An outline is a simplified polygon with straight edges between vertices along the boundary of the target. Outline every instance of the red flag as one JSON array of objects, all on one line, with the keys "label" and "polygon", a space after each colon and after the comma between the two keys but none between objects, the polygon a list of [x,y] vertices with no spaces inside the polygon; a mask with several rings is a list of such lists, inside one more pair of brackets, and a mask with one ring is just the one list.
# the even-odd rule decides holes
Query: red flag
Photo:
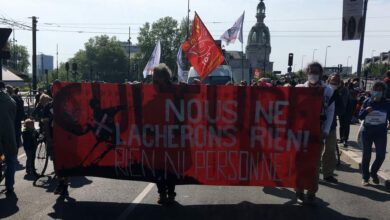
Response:
[{"label": "red flag", "polygon": [[186,54],[189,61],[198,73],[201,78],[204,79],[213,71],[224,61],[224,57],[221,50],[217,45],[209,32],[199,17],[196,12],[192,27],[192,33],[189,39],[180,46]]}]

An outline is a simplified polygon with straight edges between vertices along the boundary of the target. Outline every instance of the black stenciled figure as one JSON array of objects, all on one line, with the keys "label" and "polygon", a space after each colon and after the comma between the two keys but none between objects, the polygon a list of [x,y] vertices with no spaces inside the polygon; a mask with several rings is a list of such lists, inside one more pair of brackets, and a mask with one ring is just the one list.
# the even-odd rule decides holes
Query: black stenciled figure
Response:
[{"label": "black stenciled figure", "polygon": [[95,136],[97,141],[83,161],[82,166],[92,153],[98,146],[101,143],[105,142],[110,144],[108,148],[97,158],[91,164],[95,164],[105,157],[107,153],[113,149],[116,145],[116,128],[114,119],[116,114],[121,111],[126,110],[127,106],[123,105],[105,109],[101,108],[100,100],[95,98],[90,101],[89,105],[93,110],[94,126],[88,125],[87,131],[92,130]]}]

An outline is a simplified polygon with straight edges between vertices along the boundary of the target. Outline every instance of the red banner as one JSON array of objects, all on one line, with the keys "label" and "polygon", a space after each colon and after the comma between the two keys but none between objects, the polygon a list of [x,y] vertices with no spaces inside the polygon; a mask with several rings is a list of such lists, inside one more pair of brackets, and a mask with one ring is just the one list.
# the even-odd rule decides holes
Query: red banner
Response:
[{"label": "red banner", "polygon": [[204,79],[213,71],[224,61],[224,57],[221,50],[217,45],[209,32],[197,14],[195,16],[192,27],[192,34],[188,40],[181,45],[181,47],[186,54],[189,61],[198,73],[201,78]]},{"label": "red banner", "polygon": [[320,153],[320,126],[319,121],[322,102],[322,90],[311,88],[270,88],[223,86],[192,86],[182,85],[163,87],[149,85],[101,84],[77,84],[55,83],[54,88],[54,139],[55,169],[60,176],[92,176],[153,182],[162,177],[174,179],[177,184],[229,185],[295,187],[310,189],[315,185],[316,171]]}]

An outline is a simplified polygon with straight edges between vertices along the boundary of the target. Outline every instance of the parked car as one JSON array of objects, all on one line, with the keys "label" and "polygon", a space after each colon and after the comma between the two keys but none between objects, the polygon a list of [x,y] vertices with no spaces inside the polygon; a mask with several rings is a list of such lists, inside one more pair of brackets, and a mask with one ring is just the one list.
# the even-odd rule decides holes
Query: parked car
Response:
[{"label": "parked car", "polygon": [[197,71],[192,67],[190,69],[188,75],[187,83],[190,84],[194,84],[194,80],[196,79],[200,80],[202,84],[211,85],[224,85],[229,82],[230,82],[234,83],[233,76],[233,74],[230,66],[226,65],[221,65],[216,69],[209,75],[208,75],[206,79],[202,80],[201,79]]}]

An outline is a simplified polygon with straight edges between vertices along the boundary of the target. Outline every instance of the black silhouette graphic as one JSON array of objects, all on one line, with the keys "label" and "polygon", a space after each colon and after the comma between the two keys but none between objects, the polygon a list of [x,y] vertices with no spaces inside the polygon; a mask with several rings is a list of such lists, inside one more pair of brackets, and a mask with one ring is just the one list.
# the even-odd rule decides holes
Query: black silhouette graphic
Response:
[{"label": "black silhouette graphic", "polygon": [[115,107],[105,109],[101,109],[100,104],[100,100],[95,98],[90,101],[90,106],[93,110],[94,126],[88,125],[88,131],[92,131],[96,138],[96,142],[82,162],[81,165],[83,165],[90,156],[101,143],[109,143],[108,148],[97,158],[91,164],[96,164],[106,156],[109,151],[113,150],[116,146],[116,137],[117,137],[115,121],[114,122],[115,116],[118,112],[126,110],[127,106],[123,105]]}]

